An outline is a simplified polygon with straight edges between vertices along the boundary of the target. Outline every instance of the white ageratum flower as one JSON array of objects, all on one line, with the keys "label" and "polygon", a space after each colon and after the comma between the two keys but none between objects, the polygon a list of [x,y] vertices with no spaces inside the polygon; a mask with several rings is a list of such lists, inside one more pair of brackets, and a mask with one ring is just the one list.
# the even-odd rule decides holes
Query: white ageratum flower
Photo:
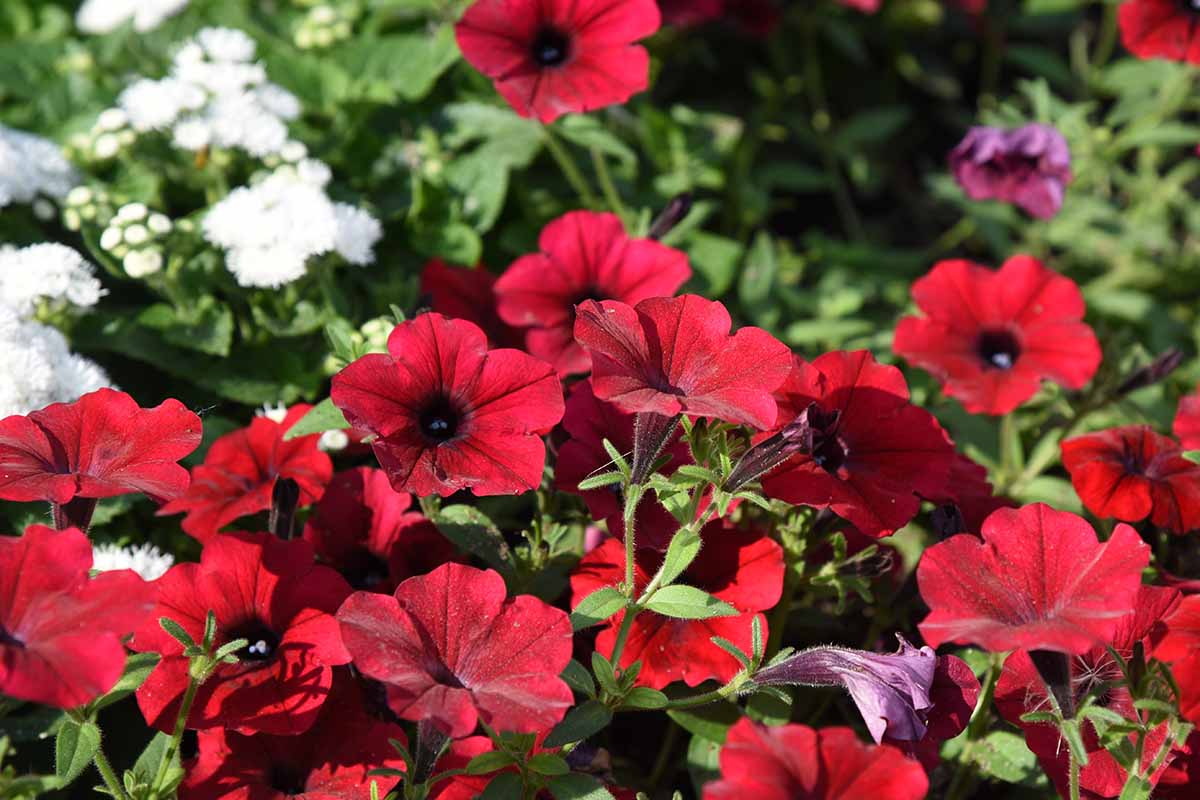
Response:
[{"label": "white ageratum flower", "polygon": [[345,449],[349,444],[350,440],[348,434],[343,430],[328,430],[321,434],[318,441],[318,447],[321,451],[328,452],[339,452]]},{"label": "white ageratum flower", "polygon": [[30,203],[40,196],[47,196],[58,199],[64,197],[79,181],[78,175],[67,160],[59,146],[47,139],[0,125],[0,209],[12,203]]},{"label": "white ageratum flower", "polygon": [[152,30],[168,18],[182,11],[188,5],[188,0],[84,0],[76,15],[76,25],[82,32],[90,34],[101,34],[110,32],[132,20],[134,30],[143,33]]},{"label": "white ageratum flower", "polygon": [[335,204],[334,211],[337,223],[337,232],[335,246],[336,251],[349,263],[361,266],[371,263],[374,259],[373,247],[382,236],[382,227],[379,221],[366,211],[351,205],[339,202]]},{"label": "white ageratum flower", "polygon": [[159,80],[142,78],[127,86],[118,97],[118,106],[127,114],[132,128],[139,132],[164,129],[173,124],[183,112],[201,108],[207,100],[207,95],[201,87],[187,81],[169,77]]},{"label": "white ageratum flower", "polygon": [[49,300],[84,308],[95,305],[104,293],[93,266],[74,250],[61,244],[45,243],[22,248],[0,248],[0,304],[22,317],[32,317],[40,300]]},{"label": "white ageratum flower", "polygon": [[98,365],[83,357],[70,352],[65,338],[57,329],[34,321],[22,320],[12,309],[0,304],[0,373],[6,377],[0,384],[0,419],[12,415],[22,415],[56,402],[72,402],[84,394],[111,385],[108,377]]},{"label": "white ageratum flower", "polygon": [[93,546],[93,569],[102,572],[131,569],[147,581],[155,580],[167,572],[174,563],[173,557],[149,543],[122,547],[116,544],[106,543]]},{"label": "white ageratum flower", "polygon": [[264,404],[261,408],[256,411],[256,415],[269,419],[278,424],[282,424],[286,417],[289,408],[284,404],[280,403],[278,404]]},{"label": "white ageratum flower", "polygon": [[126,273],[132,278],[141,278],[161,271],[164,261],[162,254],[158,249],[146,249],[132,250],[126,254],[122,260],[122,265]]}]

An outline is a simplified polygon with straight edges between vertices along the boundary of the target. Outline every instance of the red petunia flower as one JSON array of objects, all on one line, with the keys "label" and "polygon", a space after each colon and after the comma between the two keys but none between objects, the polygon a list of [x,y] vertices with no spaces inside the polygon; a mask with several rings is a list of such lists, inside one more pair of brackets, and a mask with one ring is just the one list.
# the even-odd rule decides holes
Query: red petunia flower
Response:
[{"label": "red petunia flower", "polygon": [[338,670],[327,702],[322,706],[315,723],[303,734],[282,736],[266,734],[248,736],[218,728],[199,732],[199,753],[185,765],[187,777],[179,791],[180,800],[279,800],[296,797],[312,800],[362,800],[370,796],[370,783],[376,783],[382,798],[398,781],[397,777],[371,776],[368,771],[381,768],[404,769],[404,761],[387,740],[407,741],[402,726],[377,719],[370,714],[359,685],[349,674]]},{"label": "red petunia flower", "polygon": [[1100,517],[1136,522],[1148,517],[1154,525],[1167,528],[1176,533],[1183,533],[1200,527],[1200,465],[1183,457],[1183,451],[1171,438],[1155,433],[1149,426],[1132,425],[1075,437],[1062,443],[1062,459],[1076,492],[1088,510]]},{"label": "red petunia flower", "polygon": [[895,332],[893,351],[910,362],[931,372],[943,382],[945,393],[960,400],[969,413],[1005,414],[1033,397],[1044,378],[1077,390],[1090,380],[1101,362],[1101,350],[1093,331],[1082,321],[1085,310],[1082,294],[1072,281],[1050,270],[1031,257],[1022,255],[1009,258],[997,272],[964,260],[942,261],[912,286],[912,297],[925,316],[901,318]]},{"label": "red petunia flower", "polygon": [[861,742],[850,727],[833,727],[817,730],[798,724],[766,727],[745,717],[730,728],[720,755],[721,779],[704,786],[703,800],[844,800],[921,800],[928,790],[928,779],[920,765],[890,745],[871,745]]},{"label": "red petunia flower", "polygon": [[961,532],[976,532],[980,530],[985,519],[998,508],[1015,507],[1016,503],[1007,497],[995,495],[992,484],[987,480],[987,469],[965,455],[956,452],[951,467],[945,490],[941,493],[923,498],[933,502],[944,504],[952,503],[959,509],[965,528]]},{"label": "red petunia flower", "polygon": [[159,627],[159,617],[170,617],[197,642],[202,640],[208,611],[215,612],[218,645],[244,637],[250,643],[236,654],[240,663],[221,666],[200,688],[187,724],[189,728],[225,727],[244,734],[296,735],[310,728],[330,692],[334,666],[350,662],[350,657],[341,643],[334,613],[351,589],[334,570],[314,564],[312,545],[301,540],[283,541],[269,534],[231,533],[212,538],[203,548],[200,563],[178,564],[157,580],[158,600],[154,616],[136,632],[132,645],[136,651],[160,653],[162,659],[137,692],[138,703],[149,725],[170,732],[189,681],[188,662],[181,644]]},{"label": "red petunia flower", "polygon": [[976,706],[981,689],[981,685],[968,665],[955,655],[939,656],[929,694],[932,706],[926,713],[926,728],[924,736],[919,741],[904,741],[885,735],[882,743],[892,745],[916,759],[929,771],[935,768],[940,760],[940,749],[942,742],[956,737],[965,729]]},{"label": "red petunia flower", "polygon": [[[623,454],[633,450],[634,428],[634,415],[625,413],[612,404],[595,398],[590,380],[583,380],[571,387],[562,424],[571,437],[559,448],[555,471],[555,488],[582,495],[594,520],[608,520],[610,529],[616,535],[621,535],[623,506],[617,492],[611,487],[582,491],[577,490],[579,483],[589,476],[611,468],[611,458],[603,446],[603,440],[607,439]],[[647,493],[639,502],[635,527],[638,546],[664,551],[679,526],[674,516],[659,503],[654,493]],[[662,471],[669,475],[680,465],[693,463],[688,448],[677,429],[663,451],[671,459]]]},{"label": "red petunia flower", "polygon": [[567,113],[589,111],[624,102],[648,86],[649,56],[644,48],[633,43],[657,32],[661,19],[654,0],[475,0],[455,27],[458,45],[468,63],[493,80],[496,89],[518,114],[548,123]]},{"label": "red petunia flower", "polygon": [[779,407],[776,429],[802,424],[812,443],[762,478],[764,492],[770,497],[817,508],[828,508],[869,536],[884,537],[909,522],[920,509],[920,497],[937,497],[949,492],[948,477],[956,456],[952,444],[931,414],[910,403],[907,386],[899,369],[877,363],[868,351],[834,351],[808,363],[796,356],[789,379],[775,392]]},{"label": "red petunia flower", "polygon": [[1123,45],[1133,54],[1141,59],[1159,58],[1200,64],[1200,8],[1186,0],[1127,0],[1118,9],[1118,17]]},{"label": "red petunia flower", "polygon": [[285,440],[283,435],[311,409],[310,405],[299,404],[289,408],[283,420],[278,422],[267,416],[258,416],[246,427],[220,437],[210,447],[203,464],[193,470],[191,485],[186,492],[161,508],[158,515],[187,514],[182,523],[183,530],[203,543],[215,536],[220,529],[240,518],[270,509],[276,480],[289,477],[298,484],[300,491],[299,506],[307,505],[320,498],[332,474],[332,463],[327,455],[318,449],[318,434]]},{"label": "red petunia flower", "polygon": [[945,642],[976,645],[993,652],[1018,649],[1053,651],[1070,655],[1081,653],[1110,638],[1122,619],[1134,605],[1142,571],[1149,562],[1149,548],[1128,525],[1118,525],[1109,541],[1100,544],[1093,529],[1081,517],[1039,503],[1016,509],[998,509],[983,523],[982,540],[972,535],[958,535],[925,550],[917,569],[918,588],[931,612],[919,626],[927,643],[934,648]]},{"label": "red petunia flower", "polygon": [[368,354],[350,364],[332,379],[331,397],[353,426],[376,434],[373,450],[396,490],[446,496],[467,488],[477,495],[517,493],[536,488],[541,481],[546,452],[541,436],[549,432],[563,414],[562,388],[551,366],[524,353],[509,349],[488,350],[484,333],[472,323],[429,312],[396,327],[388,339],[389,354]]},{"label": "red petunia flower", "polygon": [[1200,595],[1192,595],[1184,598],[1177,608],[1164,621],[1165,631],[1156,632],[1157,643],[1153,651],[1153,657],[1171,664],[1172,673],[1180,690],[1179,703],[1181,712],[1186,719],[1200,724]]},{"label": "red petunia flower", "polygon": [[303,538],[312,543],[319,561],[338,570],[355,589],[391,593],[402,580],[417,574],[423,574],[456,557],[457,550],[421,512],[412,509],[412,495],[396,492],[385,473],[367,466],[336,473],[303,530]]},{"label": "red petunia flower", "polygon": [[343,639],[360,673],[388,685],[388,704],[402,719],[427,720],[452,738],[467,736],[475,730],[478,720],[507,731],[538,732],[557,723],[574,701],[570,688],[558,677],[571,658],[572,630],[567,614],[528,594],[506,600],[505,582],[497,572],[451,563],[401,583],[393,596],[364,592],[353,593],[337,613]]},{"label": "red petunia flower", "polygon": [[[1109,646],[1124,658],[1131,657],[1137,642],[1149,643],[1149,638],[1161,619],[1179,604],[1180,596],[1175,590],[1142,585],[1133,609],[1120,622],[1110,640],[1070,659],[1070,679],[1077,706],[1089,694],[1101,687],[1099,705],[1136,722],[1139,716],[1120,669],[1109,652]],[[1028,748],[1036,754],[1043,768],[1062,796],[1068,796],[1069,747],[1052,724],[1021,722],[1020,717],[1027,712],[1048,710],[1050,703],[1045,684],[1028,653],[1019,649],[1006,659],[996,690],[996,703],[1002,717],[1022,728]],[[1093,797],[1117,797],[1126,783],[1127,773],[1100,742],[1091,723],[1085,721],[1082,734],[1089,761],[1080,772],[1080,789]],[[1144,746],[1143,770],[1149,768],[1169,730],[1165,722],[1150,733]],[[1169,763],[1169,759],[1150,778],[1152,785]]]},{"label": "red petunia flower", "polygon": [[524,334],[504,322],[498,313],[495,289],[497,277],[481,265],[474,268],[451,266],[436,257],[426,264],[421,275],[420,293],[428,299],[432,310],[447,317],[466,320],[479,326],[486,334],[491,347],[523,348]]},{"label": "red petunia flower", "polygon": [[664,25],[668,25],[680,27],[689,27],[699,25],[720,18],[724,13],[726,0],[658,0],[658,4]]},{"label": "red petunia flower", "polygon": [[669,298],[650,298],[632,307],[616,301],[586,301],[578,305],[574,337],[592,354],[592,382],[595,395],[630,413],[649,412],[670,417],[684,413],[762,428],[770,427],[776,418],[776,403],[771,394],[786,377],[791,364],[789,348],[761,329],[746,326],[730,336],[731,319],[723,304],[694,295]]},{"label": "red petunia flower", "polygon": [[1200,449],[1200,386],[1196,391],[1180,399],[1173,425],[1172,431],[1175,437],[1179,440],[1182,447],[1189,450]]},{"label": "red petunia flower", "polygon": [[586,350],[574,340],[575,305],[585,300],[617,300],[631,306],[647,298],[673,295],[691,276],[686,254],[649,239],[630,239],[616,214],[573,211],[553,221],[544,228],[539,239],[540,252],[519,257],[500,278],[495,288],[500,316],[511,325],[530,328],[525,337],[528,352],[553,364],[561,376],[590,371],[591,361]]},{"label": "red petunia flower", "polygon": [[0,499],[22,502],[44,500],[61,506],[76,498],[103,498],[129,493],[143,492],[159,502],[176,497],[188,487],[188,473],[177,462],[195,450],[201,441],[202,421],[177,400],[169,399],[153,409],[142,409],[128,394],[105,388],[84,395],[75,402],[54,404],[25,416],[12,416],[0,421]]},{"label": "red petunia flower", "polygon": [[92,545],[81,531],[71,528],[60,531],[34,524],[20,538],[0,537],[0,693],[8,697],[63,708],[79,707],[110,690],[122,675],[126,652],[121,639],[142,624],[154,607],[154,589],[131,570],[105,572],[90,580]]},{"label": "red petunia flower", "polygon": [[[701,533],[704,544],[699,554],[680,578],[680,582],[703,589],[742,612],[737,616],[697,620],[676,619],[645,611],[635,618],[618,666],[625,668],[641,659],[643,665],[637,682],[658,690],[679,679],[692,687],[712,678],[723,682],[733,677],[742,667],[731,655],[711,642],[711,636],[721,636],[750,653],[752,618],[758,614],[766,636],[766,619],[759,613],[775,606],[781,597],[784,568],[781,546],[760,532],[733,529],[718,521],[706,525]],[[610,538],[585,556],[571,577],[572,606],[600,587],[617,585],[623,578],[624,552],[622,543]],[[635,583],[639,591],[647,585],[662,563],[663,553],[639,548],[635,565]],[[596,649],[603,653],[611,653],[623,613],[612,618],[596,639]]]}]

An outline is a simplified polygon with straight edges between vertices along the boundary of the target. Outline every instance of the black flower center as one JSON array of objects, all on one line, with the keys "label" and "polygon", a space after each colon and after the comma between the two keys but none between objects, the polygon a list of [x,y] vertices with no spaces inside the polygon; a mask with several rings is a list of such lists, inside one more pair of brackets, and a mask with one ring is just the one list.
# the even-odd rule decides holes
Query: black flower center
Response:
[{"label": "black flower center", "polygon": [[1200,15],[1200,0],[1177,0],[1179,6],[1185,11],[1195,14]]},{"label": "black flower center", "polygon": [[569,58],[571,43],[567,34],[559,29],[551,27],[543,27],[534,38],[531,47],[531,54],[536,63],[545,67],[553,67],[561,65]]},{"label": "black flower center", "polygon": [[255,619],[233,628],[228,635],[230,639],[245,639],[249,643],[235,654],[242,662],[259,663],[271,660],[275,655],[280,643],[280,636],[262,621]]},{"label": "black flower center", "polygon": [[426,666],[429,674],[438,684],[454,688],[464,688],[464,685],[447,665],[435,657],[431,657]]},{"label": "black flower center", "polygon": [[987,368],[1006,370],[1013,368],[1021,354],[1020,344],[1014,334],[1009,331],[1001,329],[985,330],[980,334],[975,349]]},{"label": "black flower center", "polygon": [[0,627],[0,645],[21,648],[25,648],[25,643],[16,637],[3,627]]},{"label": "black flower center", "polygon": [[294,796],[306,793],[307,789],[307,775],[290,766],[282,765],[273,765],[270,771],[269,780],[271,788],[287,796]]},{"label": "black flower center", "polygon": [[847,456],[847,452],[844,442],[833,432],[818,431],[814,433],[813,444],[810,457],[820,466],[831,474],[836,473],[845,463]]},{"label": "black flower center", "polygon": [[454,438],[457,433],[460,422],[460,415],[448,398],[444,397],[438,397],[425,408],[419,416],[419,423],[422,434],[430,441],[436,444],[440,444]]}]

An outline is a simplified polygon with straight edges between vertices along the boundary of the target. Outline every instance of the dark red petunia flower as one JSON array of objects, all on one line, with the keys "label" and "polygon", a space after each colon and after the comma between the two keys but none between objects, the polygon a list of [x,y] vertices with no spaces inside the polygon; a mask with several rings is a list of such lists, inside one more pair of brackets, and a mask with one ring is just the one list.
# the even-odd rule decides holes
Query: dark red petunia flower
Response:
[{"label": "dark red petunia flower", "polygon": [[319,436],[314,434],[285,441],[284,434],[312,408],[308,405],[298,404],[288,409],[281,422],[266,416],[256,416],[248,426],[220,437],[211,446],[202,465],[194,467],[191,485],[186,492],[161,508],[158,515],[187,514],[182,523],[183,530],[201,542],[206,542],[225,526],[244,516],[252,515],[270,508],[276,479],[289,477],[298,484],[300,491],[299,506],[305,506],[319,499],[332,475],[332,463],[327,455],[318,449]]},{"label": "dark red petunia flower", "polygon": [[1200,449],[1200,386],[1196,391],[1180,399],[1173,425],[1172,432],[1179,441],[1183,448],[1189,450]]},{"label": "dark red petunia flower", "polygon": [[158,600],[153,618],[137,630],[131,647],[140,652],[158,652],[162,659],[137,692],[138,703],[149,725],[170,732],[188,684],[188,659],[182,655],[182,645],[159,626],[159,617],[170,617],[197,642],[202,640],[207,614],[211,609],[216,616],[218,645],[244,637],[250,643],[237,654],[240,663],[220,666],[199,690],[188,723],[189,728],[225,727],[243,734],[297,735],[311,727],[331,689],[334,666],[350,662],[350,655],[342,645],[334,613],[351,590],[343,578],[328,567],[315,565],[312,545],[301,540],[283,541],[269,534],[231,533],[212,538],[203,548],[200,563],[178,564],[157,580]]},{"label": "dark red petunia flower", "polygon": [[[571,387],[562,424],[571,437],[559,448],[555,471],[555,488],[582,495],[594,520],[608,520],[610,529],[616,536],[621,533],[623,508],[617,492],[609,487],[580,492],[577,485],[589,476],[611,468],[611,458],[603,446],[603,440],[607,439],[622,453],[632,453],[634,434],[634,415],[623,412],[612,404],[595,398],[590,380],[583,380]],[[665,550],[679,525],[674,516],[660,504],[653,493],[647,493],[639,503],[636,521],[637,545],[652,549]],[[692,463],[688,448],[677,429],[663,451],[671,459],[661,472],[670,475],[679,465]]]},{"label": "dark red petunia flower", "polygon": [[966,663],[955,655],[939,656],[929,694],[932,705],[926,713],[926,732],[919,741],[903,741],[884,735],[883,743],[892,745],[916,759],[929,771],[935,768],[940,760],[941,743],[957,736],[965,729],[976,706],[981,689],[980,683]]},{"label": "dark red petunia flower", "polygon": [[868,351],[834,351],[808,363],[796,356],[789,379],[775,392],[779,407],[776,429],[803,423],[812,439],[810,448],[806,448],[761,479],[766,495],[795,504],[830,509],[869,536],[886,536],[909,522],[920,509],[920,497],[936,497],[948,492],[948,477],[956,456],[952,444],[933,416],[910,402],[904,378],[897,368],[877,363]]},{"label": "dark red petunia flower", "polygon": [[[1103,686],[1098,697],[1099,705],[1137,722],[1138,715],[1120,669],[1108,650],[1109,646],[1124,658],[1131,657],[1137,642],[1148,644],[1150,636],[1163,617],[1178,605],[1181,596],[1175,590],[1142,585],[1132,611],[1123,617],[1110,640],[1070,659],[1070,676],[1077,707],[1088,694]],[[1051,705],[1044,682],[1027,651],[1019,650],[1007,657],[996,690],[996,704],[1003,718],[1023,729],[1027,746],[1036,756],[1062,797],[1068,795],[1069,748],[1053,725],[1042,723],[1026,723],[1019,720],[1024,713],[1049,710]],[[1101,743],[1090,722],[1085,722],[1082,731],[1089,762],[1080,769],[1080,788],[1089,797],[1117,797],[1126,783],[1127,773]],[[1144,746],[1143,770],[1149,768],[1169,730],[1165,722],[1150,733]],[[1165,762],[1150,778],[1153,785],[1167,764]]]},{"label": "dark red petunia flower", "polygon": [[1196,786],[1200,780],[1200,733],[1192,732],[1185,743],[1186,753],[1179,753],[1175,759],[1169,763],[1160,776],[1153,795],[1155,800],[1193,800]]},{"label": "dark red petunia flower", "polygon": [[689,27],[699,25],[720,18],[724,13],[726,0],[658,0],[658,4],[664,25],[668,25],[680,27]]},{"label": "dark red petunia flower", "polygon": [[1184,598],[1177,608],[1164,621],[1165,631],[1155,633],[1156,645],[1153,651],[1153,657],[1171,664],[1172,673],[1180,689],[1179,704],[1182,716],[1195,723],[1200,723],[1200,595],[1192,595]]},{"label": "dark red petunia flower", "polygon": [[178,400],[168,399],[155,408],[143,409],[128,394],[105,388],[86,394],[73,403],[56,403],[24,416],[12,416],[0,421],[0,499],[22,502],[43,500],[62,505],[76,497],[103,498],[129,493],[144,493],[160,502],[176,497],[188,487],[188,471],[176,463],[196,449],[201,440],[202,422]]},{"label": "dark red petunia flower", "polygon": [[766,727],[745,717],[730,728],[720,755],[721,779],[704,786],[703,800],[911,800],[924,798],[928,789],[928,779],[920,765],[890,745],[871,745],[861,742],[850,727],[833,727],[817,730],[798,724]]},{"label": "dark red petunia flower", "polygon": [[379,436],[371,446],[396,490],[443,497],[468,488],[477,495],[518,493],[536,488],[541,482],[546,450],[541,438],[563,417],[562,389],[551,365],[513,349],[488,350],[484,333],[474,324],[429,312],[395,327],[388,340],[389,354],[369,354],[355,361],[332,378],[331,398],[353,426]]},{"label": "dark red petunia flower", "polygon": [[686,254],[649,239],[630,239],[616,214],[574,210],[546,225],[539,238],[540,252],[517,258],[495,285],[499,315],[510,325],[528,328],[525,348],[533,355],[554,364],[561,376],[588,372],[592,366],[588,353],[574,338],[575,308],[583,300],[616,300],[632,306],[647,298],[673,295],[692,275]]},{"label": "dark red petunia flower", "polygon": [[523,348],[524,334],[504,322],[497,311],[497,300],[495,289],[497,277],[481,265],[474,268],[451,266],[436,258],[426,263],[421,275],[420,293],[429,300],[432,310],[447,317],[467,320],[479,326],[486,334],[491,347]]},{"label": "dark red petunia flower", "polygon": [[527,732],[543,731],[557,723],[574,701],[570,688],[558,677],[571,658],[572,630],[567,614],[530,595],[506,599],[506,586],[498,573],[449,562],[426,575],[407,579],[392,596],[365,592],[353,593],[337,613],[342,637],[360,673],[387,685],[389,706],[403,719],[429,722],[454,739],[472,734],[479,720],[506,731]]},{"label": "dark red petunia flower", "polygon": [[976,532],[980,530],[985,519],[998,508],[1013,507],[1017,504],[1009,498],[995,495],[992,484],[987,480],[988,470],[965,455],[956,452],[944,492],[923,498],[939,504],[953,504],[958,508],[965,526],[962,532]]},{"label": "dark red petunia flower", "polygon": [[394,491],[386,474],[377,469],[359,467],[335,474],[304,528],[303,538],[313,544],[319,561],[338,570],[354,588],[389,593],[405,578],[428,572],[441,564],[456,558],[457,550],[421,512],[412,509],[412,496]]},{"label": "dark red petunia flower", "polygon": [[364,800],[370,796],[370,783],[376,783],[382,798],[398,781],[397,777],[369,776],[368,771],[381,768],[404,769],[404,761],[387,740],[407,741],[403,727],[371,716],[358,683],[347,672],[337,671],[328,701],[322,706],[315,723],[304,733],[284,736],[265,734],[248,736],[218,728],[201,731],[198,737],[199,753],[186,764],[187,777],[179,791],[180,800],[284,800],[295,796],[307,800]]},{"label": "dark red petunia flower", "polygon": [[1141,59],[1159,58],[1200,64],[1200,8],[1188,0],[1129,0],[1122,4],[1118,10],[1122,42],[1127,50]]},{"label": "dark red petunia flower", "polygon": [[632,307],[616,301],[586,301],[578,305],[574,337],[592,354],[592,385],[596,396],[630,413],[649,412],[671,417],[683,413],[768,429],[775,421],[777,404],[771,394],[787,376],[792,361],[789,348],[761,329],[746,326],[730,336],[731,319],[723,304],[694,295],[669,298],[650,298]]},{"label": "dark red petunia flower", "polygon": [[958,535],[925,550],[918,565],[917,578],[920,593],[932,612],[918,626],[927,643],[934,648],[945,642],[976,645],[993,652],[1017,649],[1054,651],[1071,655],[1087,652],[1091,647],[1110,638],[1124,616],[1134,607],[1142,571],[1149,562],[1149,548],[1128,525],[1118,525],[1109,541],[1100,544],[1092,527],[1080,517],[1035,503],[1018,509],[999,509],[987,518],[982,529],[982,539],[970,534]]},{"label": "dark red petunia flower", "polygon": [[942,261],[912,286],[912,296],[925,317],[905,317],[898,322],[893,343],[894,352],[911,363],[935,374],[943,383],[945,393],[960,400],[969,413],[1006,414],[1034,396],[1044,379],[1078,390],[1090,380],[1101,362],[1101,350],[1093,331],[1082,321],[1085,310],[1082,294],[1072,281],[1050,270],[1031,257],[1022,255],[1009,258],[997,272],[964,260]]},{"label": "dark red petunia flower", "polygon": [[154,589],[131,570],[105,572],[89,580],[93,548],[85,535],[74,527],[59,531],[33,524],[22,537],[0,537],[0,695],[61,708],[74,708],[88,703],[111,689],[122,675],[126,653],[122,638],[140,626],[154,608]]},{"label": "dark red petunia flower", "polygon": [[649,55],[643,47],[633,44],[657,32],[661,19],[655,0],[477,0],[467,10],[455,28],[458,45],[468,63],[493,80],[496,89],[518,114],[548,123],[567,113],[590,111],[625,101],[648,87]]},{"label": "dark red petunia flower", "polygon": [[[718,521],[706,525],[701,534],[704,543],[699,554],[680,578],[680,582],[703,589],[742,612],[738,616],[696,620],[675,619],[645,610],[634,620],[619,666],[625,669],[640,659],[643,664],[637,682],[658,690],[679,679],[692,687],[712,678],[723,682],[733,677],[742,667],[732,656],[711,642],[711,636],[721,636],[750,653],[752,618],[759,615],[766,636],[766,619],[758,613],[774,607],[781,597],[784,568],[781,546],[760,532],[733,529]],[[610,538],[584,557],[571,577],[572,606],[597,589],[618,584],[624,576],[624,548],[620,542]],[[635,583],[639,591],[647,585],[662,563],[662,552],[638,548],[635,567]],[[596,648],[600,653],[611,653],[623,614],[613,617],[597,637]]]},{"label": "dark red petunia flower", "polygon": [[1136,522],[1149,517],[1153,524],[1180,534],[1200,527],[1200,465],[1184,458],[1182,448],[1170,438],[1156,433],[1149,426],[1132,425],[1075,437],[1062,443],[1062,459],[1076,492],[1088,510],[1100,517]]}]

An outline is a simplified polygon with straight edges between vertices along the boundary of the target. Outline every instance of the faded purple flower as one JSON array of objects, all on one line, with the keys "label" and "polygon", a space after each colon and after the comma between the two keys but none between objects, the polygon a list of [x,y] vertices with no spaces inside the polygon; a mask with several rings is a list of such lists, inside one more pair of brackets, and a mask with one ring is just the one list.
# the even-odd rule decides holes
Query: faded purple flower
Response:
[{"label": "faded purple flower", "polygon": [[1051,125],[1032,123],[1010,130],[988,127],[974,127],[949,156],[950,166],[958,183],[973,200],[996,199],[1015,204],[1033,216],[1042,219],[1052,218],[1061,207],[1065,190],[1072,178],[1068,145],[1062,135]]},{"label": "faded purple flower", "polygon": [[918,741],[925,735],[927,714],[932,707],[930,694],[938,659],[930,647],[916,648],[898,634],[899,648],[893,655],[832,646],[817,647],[799,652],[756,673],[751,680],[757,685],[842,686],[849,692],[876,743],[881,742],[885,734],[893,740]]}]

